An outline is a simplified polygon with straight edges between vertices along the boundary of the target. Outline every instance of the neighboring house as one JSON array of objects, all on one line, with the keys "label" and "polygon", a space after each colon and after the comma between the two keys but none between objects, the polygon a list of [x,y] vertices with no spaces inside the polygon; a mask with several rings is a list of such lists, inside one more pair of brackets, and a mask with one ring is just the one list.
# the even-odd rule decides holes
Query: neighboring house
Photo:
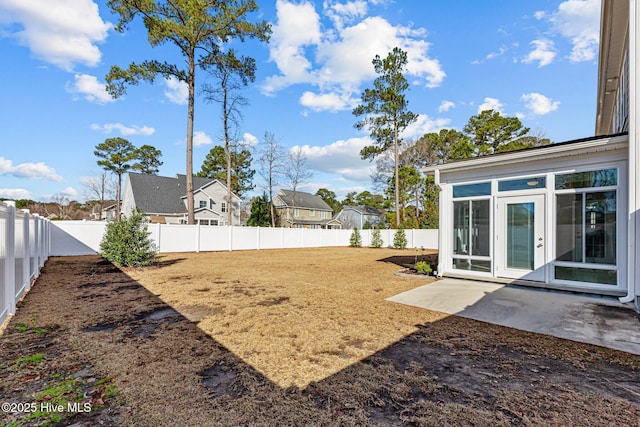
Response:
[{"label": "neighboring house", "polygon": [[364,206],[345,206],[334,218],[339,221],[344,229],[352,229],[354,228],[363,229],[367,223],[373,228],[378,224],[384,221],[384,211],[382,210]]},{"label": "neighboring house", "polygon": [[107,205],[102,209],[101,216],[100,220],[106,220],[108,221],[116,218],[116,209],[117,205],[115,201],[108,201],[109,204]]},{"label": "neighboring house", "polygon": [[433,176],[440,189],[439,250],[439,275],[497,281],[619,297],[622,302],[633,302],[640,309],[640,143],[638,133],[640,122],[640,78],[637,59],[640,54],[640,5],[634,0],[604,0],[602,4],[596,133],[595,137],[427,167],[422,171]]},{"label": "neighboring house", "polygon": [[[122,212],[126,215],[135,208],[139,208],[148,217],[151,222],[173,224],[183,224],[187,223],[186,175],[179,175],[175,178],[129,172],[127,175],[122,204]],[[240,225],[240,213],[241,199],[236,195],[232,193],[232,207],[228,206],[226,201],[227,187],[218,180],[193,176],[194,192],[194,208],[196,223],[203,225],[229,225],[227,220],[228,210],[232,210],[232,225]]]},{"label": "neighboring house", "polygon": [[341,228],[340,223],[332,218],[332,208],[320,197],[306,192],[296,191],[294,200],[294,192],[289,190],[280,190],[274,198],[273,203],[279,219],[279,226],[289,228],[310,228],[314,229]]}]

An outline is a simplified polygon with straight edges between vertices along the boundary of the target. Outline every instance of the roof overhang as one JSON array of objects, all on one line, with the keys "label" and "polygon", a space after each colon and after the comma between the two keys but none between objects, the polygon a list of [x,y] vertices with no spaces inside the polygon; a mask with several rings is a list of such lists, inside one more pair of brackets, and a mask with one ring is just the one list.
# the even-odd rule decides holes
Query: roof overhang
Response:
[{"label": "roof overhang", "polygon": [[616,102],[616,96],[620,78],[628,36],[629,25],[629,0],[602,0],[600,35],[600,43],[598,73],[597,106],[595,135],[604,135],[612,132],[611,126]]},{"label": "roof overhang", "polygon": [[445,172],[464,171],[489,168],[495,166],[512,165],[521,164],[525,162],[534,161],[585,154],[617,150],[626,148],[628,144],[628,135],[624,134],[619,134],[611,136],[572,141],[510,152],[500,153],[492,155],[472,158],[439,165],[429,166],[421,169],[422,172],[428,175],[434,175],[436,171]]}]

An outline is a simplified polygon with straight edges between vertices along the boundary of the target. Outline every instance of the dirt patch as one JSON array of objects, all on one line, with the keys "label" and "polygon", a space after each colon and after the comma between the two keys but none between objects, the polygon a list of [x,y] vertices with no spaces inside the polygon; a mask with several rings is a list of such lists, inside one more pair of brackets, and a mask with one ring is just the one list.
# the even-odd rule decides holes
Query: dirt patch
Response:
[{"label": "dirt patch", "polygon": [[50,412],[29,420],[29,414],[0,413],[0,424],[31,425],[204,425],[416,425],[420,426],[571,425],[637,425],[640,415],[640,357],[597,347],[391,303],[383,299],[433,280],[423,277],[415,279],[393,276],[402,258],[413,259],[413,251],[328,248],[323,249],[165,255],[159,267],[121,271],[97,257],[51,258],[37,282],[0,338],[0,396],[9,403],[50,401],[57,386],[62,401],[78,400],[92,405],[89,413],[64,412],[58,421]]}]

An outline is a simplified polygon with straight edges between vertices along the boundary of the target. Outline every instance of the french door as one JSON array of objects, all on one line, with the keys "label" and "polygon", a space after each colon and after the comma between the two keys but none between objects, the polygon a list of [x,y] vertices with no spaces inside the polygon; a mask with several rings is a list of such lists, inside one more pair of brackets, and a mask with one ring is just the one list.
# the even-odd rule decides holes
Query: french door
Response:
[{"label": "french door", "polygon": [[545,281],[545,195],[502,197],[497,199],[496,246],[496,274],[500,277],[538,281]]}]

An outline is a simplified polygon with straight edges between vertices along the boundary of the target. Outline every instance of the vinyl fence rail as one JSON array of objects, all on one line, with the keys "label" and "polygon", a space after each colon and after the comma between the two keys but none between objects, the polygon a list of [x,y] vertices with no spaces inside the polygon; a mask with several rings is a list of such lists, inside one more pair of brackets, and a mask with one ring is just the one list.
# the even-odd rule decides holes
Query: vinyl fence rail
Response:
[{"label": "vinyl fence rail", "polygon": [[0,324],[2,324],[9,315],[15,314],[17,301],[28,291],[49,256],[50,240],[50,221],[35,214],[31,214],[25,210],[18,210],[12,202],[0,202]]},{"label": "vinyl fence rail", "polygon": [[[160,253],[249,250],[343,246],[349,246],[352,230],[333,230],[219,226],[164,224],[148,224],[148,230],[151,238],[158,248]],[[99,246],[106,227],[106,222],[84,221],[56,221],[51,223],[52,227],[51,256],[89,255],[99,253]],[[421,247],[428,249],[437,249],[438,230],[409,229],[405,231],[408,248]],[[396,229],[380,230],[384,246],[392,246]],[[360,230],[363,247],[370,246],[372,230]]]}]

